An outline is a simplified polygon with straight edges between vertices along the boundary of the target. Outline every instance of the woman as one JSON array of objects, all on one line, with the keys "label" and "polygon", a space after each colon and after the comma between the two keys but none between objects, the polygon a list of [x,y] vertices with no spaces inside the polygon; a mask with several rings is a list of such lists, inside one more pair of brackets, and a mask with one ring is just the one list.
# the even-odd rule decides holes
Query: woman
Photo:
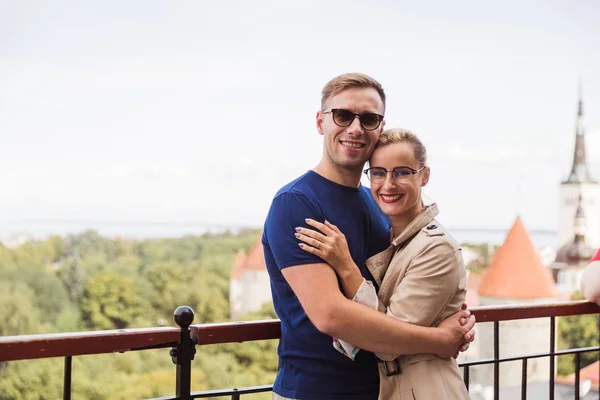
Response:
[{"label": "woman", "polygon": [[[334,268],[340,279],[345,296],[377,309],[401,320],[425,326],[434,326],[460,309],[465,299],[466,291],[466,273],[459,245],[434,217],[438,214],[437,205],[424,206],[421,196],[421,188],[427,184],[430,176],[425,147],[413,133],[402,129],[390,129],[382,133],[365,172],[371,181],[371,194],[381,209],[390,218],[392,243],[388,249],[367,260],[367,265],[379,288],[377,296],[372,284],[364,280],[352,259],[343,234],[337,227],[326,221],[322,224],[313,220],[307,220],[308,225],[316,229],[296,228],[301,248],[322,258]],[[379,366],[381,382],[379,399],[469,399],[455,359],[442,359],[433,354],[402,355],[376,353],[381,361]],[[352,359],[358,350],[350,344],[334,339],[334,346]]]}]

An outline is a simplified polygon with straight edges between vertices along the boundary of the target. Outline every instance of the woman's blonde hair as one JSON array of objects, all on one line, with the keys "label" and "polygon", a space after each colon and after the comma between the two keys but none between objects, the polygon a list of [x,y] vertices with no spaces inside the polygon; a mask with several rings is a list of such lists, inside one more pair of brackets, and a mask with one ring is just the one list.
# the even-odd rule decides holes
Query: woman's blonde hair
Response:
[{"label": "woman's blonde hair", "polygon": [[427,154],[426,149],[422,142],[415,134],[408,130],[400,128],[391,128],[383,131],[380,135],[375,148],[394,143],[406,142],[411,144],[413,148],[415,158],[421,167],[427,166]]}]

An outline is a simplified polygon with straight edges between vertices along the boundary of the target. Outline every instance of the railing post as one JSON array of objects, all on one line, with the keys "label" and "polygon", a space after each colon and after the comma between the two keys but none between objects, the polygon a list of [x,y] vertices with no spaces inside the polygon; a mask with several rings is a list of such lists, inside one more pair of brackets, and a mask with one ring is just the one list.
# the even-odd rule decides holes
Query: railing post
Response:
[{"label": "railing post", "polygon": [[550,374],[549,378],[550,378],[549,396],[549,400],[555,400],[555,345],[556,337],[555,339],[556,320],[553,315],[550,319]]},{"label": "railing post", "polygon": [[181,331],[179,344],[172,349],[170,353],[173,361],[176,365],[176,396],[182,400],[189,400],[191,389],[191,361],[193,360],[195,352],[195,346],[190,337],[190,331],[189,327],[194,319],[194,312],[192,308],[187,306],[180,306],[174,312],[174,320],[180,327]]},{"label": "railing post", "polygon": [[499,361],[500,356],[499,355],[499,321],[494,321],[494,400],[499,400],[499,370],[500,366]]},{"label": "railing post", "polygon": [[64,369],[63,392],[63,400],[71,400],[71,390],[72,368],[72,356],[66,356],[64,362]]}]

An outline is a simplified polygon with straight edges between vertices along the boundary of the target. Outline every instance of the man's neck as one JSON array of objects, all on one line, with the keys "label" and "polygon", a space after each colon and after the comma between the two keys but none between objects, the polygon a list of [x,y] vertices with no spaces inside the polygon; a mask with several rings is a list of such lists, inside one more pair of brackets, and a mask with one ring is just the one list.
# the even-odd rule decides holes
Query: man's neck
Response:
[{"label": "man's neck", "polygon": [[321,162],[312,170],[320,175],[329,180],[341,185],[355,188],[359,187],[362,170],[361,169],[353,170],[345,169],[332,165],[324,160],[319,161]]}]

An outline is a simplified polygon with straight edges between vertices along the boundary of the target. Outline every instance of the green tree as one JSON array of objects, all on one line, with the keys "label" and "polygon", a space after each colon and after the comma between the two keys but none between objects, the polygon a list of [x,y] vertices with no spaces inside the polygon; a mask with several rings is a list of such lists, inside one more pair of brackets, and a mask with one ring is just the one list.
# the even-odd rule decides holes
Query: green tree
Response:
[{"label": "green tree", "polygon": [[11,250],[0,243],[0,271],[4,270],[4,271],[16,269],[17,265],[13,254]]},{"label": "green tree", "polygon": [[160,262],[151,265],[146,268],[144,275],[153,291],[148,296],[152,305],[161,315],[164,318],[171,315],[175,309],[186,301],[187,295],[192,289],[187,281],[184,268],[179,264],[172,262]]},{"label": "green tree", "polygon": [[0,336],[8,336],[28,334],[38,331],[40,324],[39,311],[35,307],[32,300],[34,297],[33,291],[23,282],[16,282],[0,281]]},{"label": "green tree", "polygon": [[107,271],[111,271],[125,276],[129,276],[134,278],[138,278],[139,272],[143,264],[143,260],[139,256],[135,255],[124,255],[119,256],[107,264],[106,269]]},{"label": "green tree", "polygon": [[58,399],[62,398],[62,384],[63,376],[62,371],[63,367],[61,358],[31,360],[15,362],[10,362],[5,370],[0,372],[0,400],[45,400]]},{"label": "green tree", "polygon": [[141,294],[137,289],[132,278],[124,277],[114,273],[108,272],[98,274],[90,278],[86,283],[81,301],[81,305],[82,321],[91,329],[98,329],[102,330],[111,329],[121,329],[129,327],[138,318],[144,314],[144,303]]},{"label": "green tree", "polygon": [[[18,279],[20,281],[25,283],[33,292],[32,300],[35,308],[40,311],[42,322],[49,322],[54,323],[57,317],[62,310],[69,306],[69,299],[68,294],[60,280],[55,273],[39,267],[23,267],[18,270]],[[13,281],[17,280],[14,276]]]},{"label": "green tree", "polygon": [[56,263],[60,261],[68,256],[67,244],[63,238],[59,236],[51,236],[47,241],[49,247],[51,251],[51,262]]},{"label": "green tree", "polygon": [[61,281],[71,301],[76,304],[79,302],[83,294],[84,286],[86,279],[86,272],[83,267],[78,256],[72,256],[64,261],[57,273],[58,277]]},{"label": "green tree", "polygon": [[229,281],[224,279],[214,272],[203,272],[195,275],[188,285],[188,289],[186,298],[187,304],[191,305],[195,312],[195,323],[206,323],[223,322],[229,320]]},{"label": "green tree", "polygon": [[[178,305],[190,305],[196,312],[195,323],[228,321],[229,311],[229,276],[238,249],[249,250],[258,237],[259,230],[247,230],[240,232],[137,241],[104,238],[93,230],[65,238],[55,237],[39,242],[30,242],[16,249],[0,247],[0,335],[8,335],[71,331],[85,329],[108,329],[156,325],[158,318],[166,319],[167,323],[174,325],[173,312]],[[153,397],[173,395],[175,381],[174,368],[166,349],[74,358],[73,398],[98,399],[122,399],[136,397]],[[193,391],[235,386],[248,386],[273,382],[277,369],[277,340],[236,344],[201,346],[194,362]],[[62,359],[50,359],[6,363],[0,367],[0,399],[34,399],[59,398],[62,388]],[[248,319],[276,318],[271,303],[258,312],[246,315]]]}]

